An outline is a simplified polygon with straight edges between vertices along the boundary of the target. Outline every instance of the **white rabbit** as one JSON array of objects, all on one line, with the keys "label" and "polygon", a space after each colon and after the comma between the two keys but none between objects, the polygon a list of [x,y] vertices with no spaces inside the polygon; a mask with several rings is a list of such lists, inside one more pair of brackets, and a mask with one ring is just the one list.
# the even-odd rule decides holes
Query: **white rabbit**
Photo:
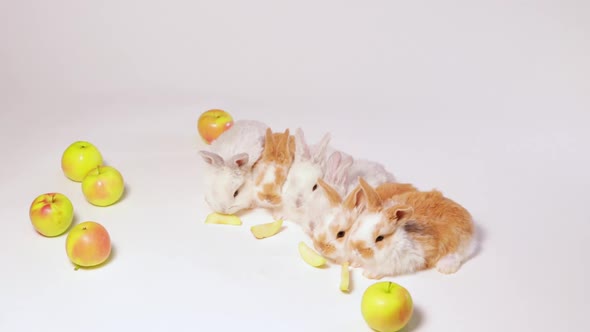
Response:
[{"label": "white rabbit", "polygon": [[346,188],[346,193],[350,193],[358,184],[358,178],[361,177],[372,186],[376,186],[385,183],[397,182],[395,176],[385,168],[382,164],[365,159],[355,159],[353,163],[346,173],[346,179],[347,183]]},{"label": "white rabbit", "polygon": [[253,165],[260,159],[264,146],[265,131],[269,127],[262,122],[251,120],[238,120],[226,131],[213,141],[208,149],[198,151],[206,164],[203,176],[205,183],[205,199],[209,207],[215,212],[226,214],[232,214],[245,209],[251,208],[253,203],[253,183],[251,175]]},{"label": "white rabbit", "polygon": [[288,173],[284,184],[282,188],[282,204],[275,213],[279,217],[301,225],[306,220],[305,216],[308,210],[309,200],[313,199],[312,193],[318,189],[317,179],[324,176],[326,164],[326,153],[331,137],[329,133],[325,134],[318,144],[311,146],[307,145],[302,128],[298,128],[295,134],[296,148],[294,161]]}]

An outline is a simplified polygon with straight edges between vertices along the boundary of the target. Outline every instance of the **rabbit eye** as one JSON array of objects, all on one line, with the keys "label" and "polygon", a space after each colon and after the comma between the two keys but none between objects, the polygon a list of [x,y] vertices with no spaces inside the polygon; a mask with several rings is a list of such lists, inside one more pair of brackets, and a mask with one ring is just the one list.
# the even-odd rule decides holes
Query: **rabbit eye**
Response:
[{"label": "rabbit eye", "polygon": [[316,184],[314,184],[313,188],[312,186],[312,191],[315,191],[317,189],[318,185]]},{"label": "rabbit eye", "polygon": [[385,238],[381,235],[379,235],[375,240],[375,242],[379,242],[383,240]]},{"label": "rabbit eye", "polygon": [[237,197],[238,193],[239,195],[239,190],[236,190],[233,195],[234,198]]},{"label": "rabbit eye", "polygon": [[345,233],[345,231],[339,231],[337,234],[337,238],[341,238],[344,237]]}]

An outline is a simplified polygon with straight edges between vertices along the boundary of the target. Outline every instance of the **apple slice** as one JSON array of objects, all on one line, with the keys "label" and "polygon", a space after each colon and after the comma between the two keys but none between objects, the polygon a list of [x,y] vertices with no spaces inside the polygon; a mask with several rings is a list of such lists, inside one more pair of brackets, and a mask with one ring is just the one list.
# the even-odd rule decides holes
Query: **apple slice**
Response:
[{"label": "apple slice", "polygon": [[242,222],[240,218],[234,215],[228,215],[217,213],[216,214],[215,212],[208,215],[205,221],[206,224],[213,224],[234,225],[242,225]]},{"label": "apple slice", "polygon": [[273,222],[255,225],[250,228],[252,233],[257,239],[261,239],[273,236],[279,232],[284,221],[280,219]]},{"label": "apple slice", "polygon": [[349,264],[348,262],[344,262],[341,266],[341,277],[340,290],[343,292],[349,292],[350,273],[349,270]]},{"label": "apple slice", "polygon": [[298,246],[299,251],[300,255],[305,262],[310,265],[314,267],[319,267],[325,264],[326,263],[326,259],[324,257],[320,255],[307,245],[305,242],[301,241]]}]

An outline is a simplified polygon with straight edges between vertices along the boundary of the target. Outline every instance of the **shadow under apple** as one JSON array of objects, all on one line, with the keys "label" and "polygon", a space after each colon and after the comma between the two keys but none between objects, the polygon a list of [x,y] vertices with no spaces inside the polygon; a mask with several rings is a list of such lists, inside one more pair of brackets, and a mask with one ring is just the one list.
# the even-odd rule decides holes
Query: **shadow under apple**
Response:
[{"label": "shadow under apple", "polygon": [[74,226],[78,224],[80,219],[78,213],[74,211],[73,216],[73,217],[72,221],[70,225],[66,230],[65,232],[58,236],[67,236],[67,235],[71,230]]},{"label": "shadow under apple", "polygon": [[126,182],[124,189],[124,190],[121,197],[120,198],[115,204],[125,201],[128,197],[130,193],[131,190],[129,185]]},{"label": "shadow under apple", "polygon": [[117,252],[116,248],[113,244],[111,247],[111,252],[109,256],[103,263],[94,266],[84,267],[86,266],[81,266],[74,264],[74,269],[75,271],[82,270],[93,270],[102,268],[107,265],[111,263],[116,257],[117,256]]},{"label": "shadow under apple", "polygon": [[422,310],[418,307],[414,306],[413,312],[412,316],[406,326],[399,331],[400,332],[409,332],[414,331],[419,328],[423,320],[423,314]]}]

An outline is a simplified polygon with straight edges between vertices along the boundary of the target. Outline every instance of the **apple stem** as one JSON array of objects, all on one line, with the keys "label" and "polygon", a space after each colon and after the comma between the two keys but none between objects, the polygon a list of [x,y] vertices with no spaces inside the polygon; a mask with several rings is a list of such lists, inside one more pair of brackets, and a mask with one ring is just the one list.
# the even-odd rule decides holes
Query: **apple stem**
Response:
[{"label": "apple stem", "polygon": [[388,292],[391,292],[391,287],[392,289],[393,284],[394,283],[390,282],[388,284]]}]

